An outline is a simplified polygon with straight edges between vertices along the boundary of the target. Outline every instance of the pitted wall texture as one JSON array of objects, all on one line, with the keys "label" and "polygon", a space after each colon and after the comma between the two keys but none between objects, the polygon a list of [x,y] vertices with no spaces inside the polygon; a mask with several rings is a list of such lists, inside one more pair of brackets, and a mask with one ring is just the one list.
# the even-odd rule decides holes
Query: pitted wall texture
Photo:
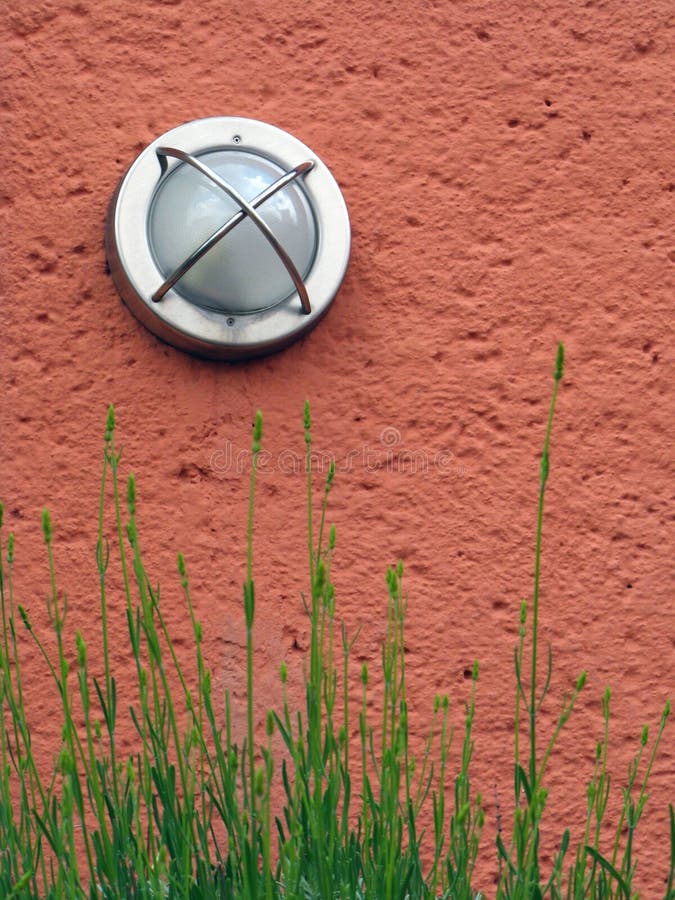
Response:
[{"label": "pitted wall texture", "polygon": [[[547,842],[569,825],[579,840],[606,684],[613,685],[611,766],[617,793],[646,721],[655,725],[675,685],[675,605],[673,568],[674,380],[672,336],[675,262],[672,5],[666,0],[613,2],[308,2],[39,2],[24,0],[6,7],[1,111],[3,248],[1,494],[16,541],[16,592],[43,628],[46,566],[38,529],[41,506],[51,507],[61,587],[69,594],[72,624],[95,636],[98,625],[94,550],[103,429],[108,402],[116,404],[124,470],[137,472],[142,539],[175,633],[189,634],[174,567],[177,550],[185,552],[215,674],[243,706],[244,623],[241,601],[248,478],[236,455],[249,447],[254,409],[263,409],[268,463],[260,477],[256,538],[258,715],[279,697],[278,667],[284,657],[297,684],[308,640],[300,593],[306,583],[304,478],[299,469],[303,400],[311,400],[316,448],[338,460],[329,516],[339,531],[334,571],[339,614],[353,630],[363,624],[356,655],[376,663],[385,626],[385,565],[403,558],[409,595],[407,648],[412,731],[422,739],[436,692],[449,691],[460,729],[473,658],[481,660],[473,783],[485,799],[487,818],[480,874],[489,897],[496,871],[493,836],[512,805],[513,654],[520,601],[531,594],[538,469],[557,341],[565,341],[568,362],[555,424],[544,544],[541,634],[554,645],[553,691],[542,720],[550,726],[562,695],[585,667],[589,681],[552,766]],[[121,305],[107,272],[102,243],[104,212],[118,180],[144,145],[183,120],[234,114],[268,121],[297,135],[329,165],[344,191],[354,231],[348,276],[329,315],[311,335],[279,355],[233,366],[194,359],[158,342]],[[668,802],[675,800],[675,756],[672,724],[654,769],[651,797],[638,832],[638,882],[646,897],[662,897],[667,870]],[[25,644],[37,737],[45,752],[58,740],[49,717],[58,697]],[[121,670],[132,676],[121,639],[115,653]],[[125,621],[121,602],[113,622],[121,635]]]}]

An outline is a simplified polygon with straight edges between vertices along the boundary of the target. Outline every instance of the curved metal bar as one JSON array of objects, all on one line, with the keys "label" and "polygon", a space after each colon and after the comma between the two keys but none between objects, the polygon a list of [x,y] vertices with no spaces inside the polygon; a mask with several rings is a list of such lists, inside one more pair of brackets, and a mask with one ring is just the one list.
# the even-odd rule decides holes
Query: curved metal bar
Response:
[{"label": "curved metal bar", "polygon": [[185,152],[175,148],[165,147],[159,147],[156,151],[163,173],[166,169],[166,157],[170,156],[190,165],[219,187],[241,207],[242,212],[253,221],[271,245],[285,266],[299,295],[303,310],[308,315],[311,311],[311,307],[305,286],[292,260],[269,227],[259,215],[248,201],[218,175],[196,158]]},{"label": "curved metal bar", "polygon": [[[246,217],[246,212],[242,210],[236,213],[222,226],[208,238],[178,267],[174,270],[151,297],[153,302],[159,302],[170,289],[213,247]],[[311,160],[302,163],[281,177],[252,200],[250,204],[253,208],[257,208],[268,199],[292,181],[311,170],[315,166]]]}]

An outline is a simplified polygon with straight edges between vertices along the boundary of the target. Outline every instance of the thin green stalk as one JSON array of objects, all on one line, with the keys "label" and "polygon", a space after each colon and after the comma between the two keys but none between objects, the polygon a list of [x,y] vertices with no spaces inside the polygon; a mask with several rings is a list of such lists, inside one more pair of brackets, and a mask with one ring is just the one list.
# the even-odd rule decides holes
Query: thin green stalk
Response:
[{"label": "thin green stalk", "polygon": [[[115,424],[114,406],[110,405],[107,418],[99,503],[97,554],[97,562],[99,571],[101,614],[106,692],[106,704],[110,710],[112,706],[112,686],[109,649],[106,585],[107,553],[104,553],[104,516],[106,481],[108,465],[109,447],[112,440]],[[110,751],[114,749],[114,743]]]},{"label": "thin green stalk", "polygon": [[[516,696],[514,729],[515,745],[514,757],[515,755],[516,766],[520,766],[520,753],[521,701],[526,704],[527,700],[525,696],[522,681],[522,665],[524,653],[524,645],[526,634],[527,604],[525,599],[521,602],[520,615],[519,640],[515,658],[516,684]],[[517,803],[519,798],[516,798]]]},{"label": "thin green stalk", "polygon": [[[201,688],[203,684],[205,671],[202,647],[202,628],[201,623],[197,622],[192,601],[187,570],[183,555],[178,553],[178,569],[181,580],[181,584],[186,602],[195,641],[195,648],[197,664],[198,694],[197,725],[198,733],[202,741],[199,764],[200,774],[200,782],[203,787],[206,783],[206,772],[205,765],[206,759],[203,738],[205,733],[203,692]],[[206,805],[206,790],[201,790],[201,809],[203,822],[207,820]],[[188,691],[186,686],[183,691]],[[167,628],[163,624],[163,629]]]},{"label": "thin green stalk", "polygon": [[247,533],[247,555],[246,582],[244,588],[244,599],[246,626],[247,694],[247,736],[249,795],[249,809],[250,823],[248,855],[249,862],[247,876],[250,892],[255,897],[257,877],[257,833],[255,769],[254,756],[254,729],[253,628],[255,612],[255,591],[253,577],[253,548],[254,502],[258,456],[260,451],[262,435],[262,414],[258,411],[255,418],[252,448],[252,463],[250,479]]},{"label": "thin green stalk", "polygon": [[315,862],[323,896],[329,896],[331,889],[331,878],[326,862],[324,850],[326,838],[325,825],[322,810],[324,775],[321,747],[322,684],[324,675],[322,625],[326,607],[321,603],[326,585],[326,570],[325,563],[314,548],[313,525],[312,461],[311,452],[311,414],[309,404],[306,400],[304,408],[305,457],[307,481],[308,527],[308,545],[310,572],[311,605],[310,610],[311,631],[310,642],[310,673],[306,691],[308,699],[308,749],[312,776],[310,820],[310,826],[315,854]]},{"label": "thin green stalk", "polygon": [[[147,702],[147,677],[142,667],[140,653],[140,617],[136,612],[132,601],[131,588],[126,557],[124,532],[119,485],[119,467],[121,452],[116,452],[114,436],[115,417],[114,410],[109,408],[106,432],[106,451],[111,474],[114,504],[114,516],[126,607],[128,631],[134,658],[141,709],[145,709]],[[148,748],[148,737],[146,717],[141,717],[139,734],[141,738],[143,753],[143,764],[140,768],[139,777],[145,808],[150,813],[152,802],[151,765]],[[147,853],[150,858],[155,858],[159,850],[154,832],[149,823],[146,830],[147,840]],[[114,744],[114,736],[110,733],[111,745]]]},{"label": "thin green stalk", "polygon": [[272,737],[273,737],[275,720],[272,711],[268,711],[266,722],[266,728],[268,741],[266,750],[264,754],[265,774],[265,793],[263,801],[263,864],[265,883],[265,894],[266,900],[273,900],[273,889],[271,859],[271,787],[273,771]]},{"label": "thin green stalk", "polygon": [[537,516],[534,583],[532,610],[532,658],[529,718],[530,755],[529,764],[530,784],[535,784],[537,762],[536,753],[536,719],[538,702],[537,691],[537,681],[539,610],[542,543],[545,492],[549,471],[549,452],[553,421],[559,385],[563,376],[564,362],[563,344],[559,344],[554,376],[554,385],[550,405],[540,468],[540,481]]},{"label": "thin green stalk", "polygon": [[305,400],[304,411],[304,434],[306,449],[307,502],[308,540],[308,547],[310,574],[310,585],[314,585],[314,547],[313,532],[312,485],[311,448],[311,418],[309,402]]},{"label": "thin green stalk", "polygon": [[[61,696],[65,722],[65,739],[72,762],[73,769],[64,783],[64,791],[67,784],[75,787],[69,800],[76,805],[80,820],[85,850],[90,872],[94,871],[92,852],[84,809],[82,793],[79,786],[79,778],[76,761],[78,756],[86,766],[84,752],[73,719],[68,686],[69,665],[64,648],[63,634],[68,608],[66,595],[60,608],[52,543],[52,527],[48,510],[44,508],[42,519],[44,537],[47,549],[49,574],[51,586],[51,598],[48,597],[48,610],[51,622],[56,634],[59,671],[57,682]],[[71,851],[71,863],[77,859],[73,844]],[[71,843],[75,837],[70,837]],[[68,822],[69,829],[72,823]]]}]

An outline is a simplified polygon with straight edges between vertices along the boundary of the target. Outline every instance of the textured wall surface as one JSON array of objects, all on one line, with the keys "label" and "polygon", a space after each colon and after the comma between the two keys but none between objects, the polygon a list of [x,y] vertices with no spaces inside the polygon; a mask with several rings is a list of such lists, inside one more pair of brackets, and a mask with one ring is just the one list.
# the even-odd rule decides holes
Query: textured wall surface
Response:
[{"label": "textured wall surface", "polygon": [[[16,591],[43,627],[46,566],[39,531],[40,508],[50,504],[61,584],[70,597],[72,622],[95,634],[97,586],[94,551],[103,426],[108,402],[116,403],[125,469],[138,473],[141,533],[175,630],[187,625],[174,572],[176,551],[185,552],[214,670],[242,702],[244,625],[241,598],[248,479],[226,463],[228,450],[248,449],[255,407],[265,413],[265,445],[273,461],[261,476],[256,530],[259,697],[273,701],[282,658],[299,680],[307,635],[300,596],[307,561],[303,477],[273,463],[302,449],[302,403],[312,401],[317,446],[339,461],[330,514],[339,531],[335,570],[339,612],[352,629],[363,623],[358,655],[376,661],[384,626],[386,564],[402,557],[409,594],[408,666],[415,735],[424,733],[435,691],[449,691],[458,726],[473,657],[480,660],[474,779],[488,806],[481,876],[490,895],[498,797],[505,819],[512,800],[513,653],[520,600],[531,593],[537,477],[557,340],[567,345],[567,368],[555,427],[543,573],[542,630],[555,648],[555,673],[545,723],[580,670],[589,668],[588,684],[551,769],[552,800],[546,830],[556,840],[567,823],[579,839],[605,684],[613,685],[612,769],[618,791],[644,722],[656,723],[675,682],[675,607],[673,565],[674,376],[672,335],[675,262],[672,4],[668,0],[441,2],[404,0],[195,2],[20,0],[5,15],[2,162],[3,270],[0,494],[17,541]],[[353,251],[347,278],[330,314],[310,336],[281,354],[247,364],[227,365],[193,359],[155,340],[122,305],[107,274],[101,236],[108,198],[135,155],[156,136],[183,121],[213,115],[239,115],[266,120],[297,135],[329,165],[343,189],[353,224]],[[667,869],[667,801],[675,799],[673,727],[654,768],[652,792],[637,841],[642,860],[637,879],[647,897],[662,896]],[[57,740],[48,715],[56,700],[39,659],[29,659],[37,737],[46,749]],[[118,665],[130,672],[120,641]],[[114,627],[124,628],[121,603]]]}]

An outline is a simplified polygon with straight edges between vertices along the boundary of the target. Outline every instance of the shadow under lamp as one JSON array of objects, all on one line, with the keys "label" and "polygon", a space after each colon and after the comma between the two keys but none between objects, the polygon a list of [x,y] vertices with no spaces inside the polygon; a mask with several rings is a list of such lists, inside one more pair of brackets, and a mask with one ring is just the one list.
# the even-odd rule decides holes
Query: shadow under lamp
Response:
[{"label": "shadow under lamp", "polygon": [[216,117],[189,122],[167,132],[143,150],[126,173],[112,199],[106,223],[106,251],[112,278],[122,299],[138,319],[157,336],[176,347],[201,356],[232,360],[263,355],[283,348],[315,326],[330,306],[346,272],[350,248],[350,226],[346,206],[338,185],[326,166],[299,140],[274,126],[246,118]]}]

